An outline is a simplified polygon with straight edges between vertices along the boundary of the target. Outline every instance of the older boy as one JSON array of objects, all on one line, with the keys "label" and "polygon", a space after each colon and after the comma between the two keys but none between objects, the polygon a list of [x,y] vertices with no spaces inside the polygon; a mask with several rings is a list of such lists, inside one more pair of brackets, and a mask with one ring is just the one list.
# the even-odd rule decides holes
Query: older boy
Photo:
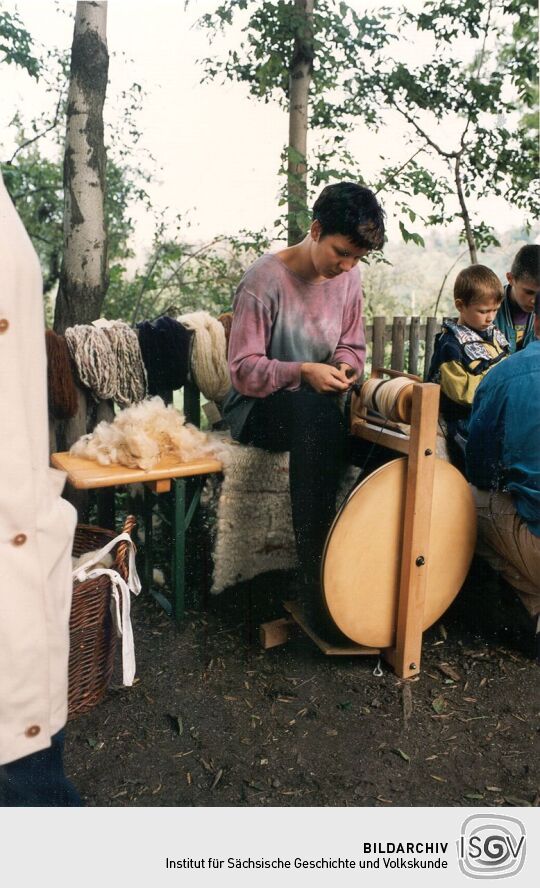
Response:
[{"label": "older boy", "polygon": [[293,522],[300,566],[310,591],[317,592],[322,547],[334,513],[339,474],[345,455],[346,427],[337,399],[363,371],[365,348],[362,318],[362,297],[360,276],[355,266],[370,250],[382,248],[384,237],[383,212],[371,190],[346,182],[325,187],[314,205],[312,227],[302,242],[276,253],[264,255],[247,271],[238,288],[235,298],[228,357],[233,387],[224,404],[224,415],[237,441],[272,451],[290,451],[290,485]]},{"label": "older boy", "polygon": [[514,258],[510,272],[506,275],[508,283],[505,287],[504,297],[494,322],[507,339],[512,353],[526,347],[534,338],[534,320],[533,316],[535,297],[540,290],[540,245],[532,244],[521,248]]},{"label": "older boy", "polygon": [[464,468],[464,450],[472,404],[477,387],[492,367],[509,354],[508,342],[493,323],[503,296],[502,285],[493,271],[483,265],[472,265],[458,273],[454,287],[454,302],[459,314],[457,321],[445,320],[442,332],[438,335],[429,372],[429,381],[438,383],[441,388],[441,413],[447,423],[447,439],[451,460],[460,468]]},{"label": "older boy", "polygon": [[[505,579],[518,593],[529,614],[536,620],[540,613],[540,293],[536,295],[534,318],[535,340],[492,371],[478,389],[471,418],[467,448],[467,468],[477,506],[478,518],[478,553],[487,559],[493,568],[500,571]],[[540,619],[537,628],[537,658],[540,654]]]}]

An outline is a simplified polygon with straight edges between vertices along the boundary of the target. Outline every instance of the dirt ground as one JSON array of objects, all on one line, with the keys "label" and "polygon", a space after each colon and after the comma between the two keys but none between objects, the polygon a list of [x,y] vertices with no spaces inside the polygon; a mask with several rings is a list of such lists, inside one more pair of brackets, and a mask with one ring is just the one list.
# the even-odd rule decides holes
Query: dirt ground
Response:
[{"label": "dirt ground", "polygon": [[256,630],[261,622],[283,615],[280,601],[287,598],[288,574],[267,574],[212,599],[178,629],[150,597],[137,599],[132,607],[139,675],[133,688],[122,688],[117,677],[103,702],[91,712],[68,723],[65,767],[89,806],[538,806],[540,801],[539,670],[532,659],[532,635],[518,604],[503,593],[495,577],[476,568],[449,612],[425,634],[421,675],[410,682],[399,681],[384,664],[382,677],[375,677],[376,657],[327,658],[300,632],[284,646],[263,653]]}]

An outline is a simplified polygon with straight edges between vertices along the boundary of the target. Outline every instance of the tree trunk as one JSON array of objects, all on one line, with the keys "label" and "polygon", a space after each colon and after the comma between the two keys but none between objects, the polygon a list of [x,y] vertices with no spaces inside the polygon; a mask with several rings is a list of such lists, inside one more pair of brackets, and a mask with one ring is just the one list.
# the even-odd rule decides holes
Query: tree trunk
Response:
[{"label": "tree trunk", "polygon": [[106,157],[103,134],[103,114],[108,72],[108,54],[106,42],[107,2],[77,2],[71,60],[70,83],[68,97],[66,143],[64,162],[64,252],[55,312],[54,330],[62,334],[67,327],[79,323],[88,323],[99,317],[108,285],[107,262],[107,241],[104,206]]},{"label": "tree trunk", "polygon": [[462,185],[460,163],[460,156],[456,156],[455,171],[455,177],[457,192],[461,210],[464,225],[466,240],[470,254],[471,264],[478,264],[477,251],[475,239],[472,231],[468,209],[466,205]]},{"label": "tree trunk", "polygon": [[289,90],[289,116],[288,179],[288,244],[292,245],[298,242],[305,234],[305,224],[307,220],[307,170],[306,165],[309,91],[313,66],[313,13],[315,0],[294,0],[295,36],[293,52],[290,69]]}]

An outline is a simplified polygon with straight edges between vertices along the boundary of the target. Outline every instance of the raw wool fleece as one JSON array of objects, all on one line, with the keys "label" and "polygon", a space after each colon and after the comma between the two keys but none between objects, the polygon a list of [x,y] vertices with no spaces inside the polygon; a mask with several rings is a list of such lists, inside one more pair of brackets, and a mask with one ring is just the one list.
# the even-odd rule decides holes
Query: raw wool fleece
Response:
[{"label": "raw wool fleece", "polygon": [[180,316],[176,319],[185,327],[194,331],[194,339],[191,357],[191,368],[195,383],[207,400],[221,403],[231,386],[230,376],[227,361],[227,349],[225,329],[221,323],[205,311],[198,311]]},{"label": "raw wool fleece", "polygon": [[228,449],[221,436],[205,434],[193,425],[186,424],[184,415],[171,406],[166,407],[160,397],[154,397],[127,409],[118,414],[112,423],[102,422],[97,425],[93,432],[80,438],[69,451],[74,455],[95,460],[103,465],[118,464],[132,468],[151,469],[165,456],[172,456],[184,462],[206,455],[219,456],[220,451]]},{"label": "raw wool fleece", "polygon": [[100,319],[88,325],[77,325],[66,329],[65,336],[71,356],[76,365],[81,382],[91,391],[96,400],[114,399],[122,408],[143,400],[147,393],[147,377],[136,332],[127,324],[121,321],[111,321]]},{"label": "raw wool fleece", "polygon": [[[254,447],[232,444],[224,457],[224,470],[222,481],[215,476],[207,482],[205,500],[217,514],[213,552],[214,568],[211,593],[218,594],[229,587],[268,571],[293,569],[297,564],[296,545],[293,531],[289,482],[289,453],[272,453]],[[346,470],[337,499],[338,507],[351,489],[358,475],[358,468],[351,466]]]}]

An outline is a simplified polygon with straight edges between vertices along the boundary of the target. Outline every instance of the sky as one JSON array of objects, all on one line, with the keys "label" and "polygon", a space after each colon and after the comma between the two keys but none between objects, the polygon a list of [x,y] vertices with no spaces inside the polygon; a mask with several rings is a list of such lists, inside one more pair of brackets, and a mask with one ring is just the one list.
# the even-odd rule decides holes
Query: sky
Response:
[{"label": "sky", "polygon": [[[194,241],[210,239],[218,233],[234,234],[244,227],[251,230],[270,229],[280,212],[278,205],[280,182],[278,174],[280,153],[287,140],[287,115],[275,105],[253,100],[243,85],[228,82],[201,85],[202,67],[197,60],[209,53],[208,35],[195,26],[196,19],[216,5],[206,0],[191,0],[186,11],[184,0],[108,0],[107,44],[111,55],[106,114],[111,119],[118,111],[118,94],[135,80],[147,91],[137,123],[142,135],[134,163],[145,163],[145,151],[156,159],[149,189],[153,205],[167,211],[169,219],[179,213],[192,224],[185,237]],[[31,34],[44,44],[71,47],[75,2],[44,0],[4,1],[5,9],[16,8]],[[0,82],[3,100],[0,115],[0,140],[5,140],[6,125],[17,106],[28,112],[43,106],[43,90],[22,73],[3,65]],[[350,144],[368,178],[378,167],[381,152],[403,157],[404,130],[398,122],[389,134],[371,132],[361,123],[350,136]],[[143,207],[136,211],[136,248],[150,241],[153,222]],[[423,44],[408,47],[411,58],[430,52],[430,38],[427,34]],[[508,227],[521,223],[520,213],[505,208],[504,221]],[[239,30],[231,33],[230,42],[238,38]],[[407,6],[421,6],[420,0],[415,0]],[[364,3],[351,4],[363,10]],[[390,232],[395,237],[395,223]]]}]

